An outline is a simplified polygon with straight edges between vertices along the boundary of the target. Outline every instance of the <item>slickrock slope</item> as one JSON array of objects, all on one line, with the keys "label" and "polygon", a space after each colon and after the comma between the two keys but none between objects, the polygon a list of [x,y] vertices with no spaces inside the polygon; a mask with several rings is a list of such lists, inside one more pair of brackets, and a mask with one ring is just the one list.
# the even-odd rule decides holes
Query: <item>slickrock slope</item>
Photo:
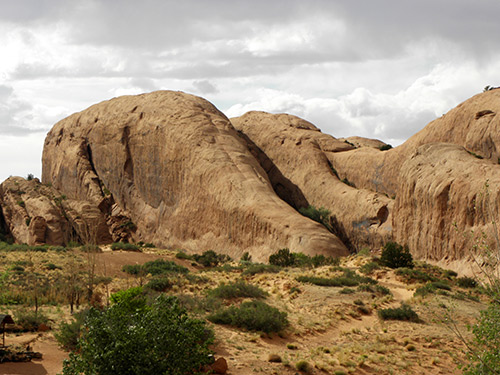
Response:
[{"label": "slickrock slope", "polygon": [[394,238],[401,243],[407,243],[415,256],[422,259],[435,260],[452,260],[469,259],[474,245],[482,242],[481,233],[487,234],[489,245],[494,246],[495,235],[492,222],[499,223],[500,183],[500,165],[490,160],[479,159],[471,155],[461,146],[448,143],[435,143],[420,146],[417,150],[402,166],[400,176],[400,185],[394,209]]},{"label": "slickrock slope", "polygon": [[355,249],[360,249],[364,246],[378,246],[391,239],[391,212],[393,201],[386,196],[363,189],[357,189],[340,180],[330,162],[332,155],[353,149],[350,144],[323,133],[311,123],[294,116],[283,114],[276,115],[263,112],[250,112],[240,117],[231,119],[234,126],[245,136],[250,148],[265,170],[278,194],[291,205],[298,208],[310,205],[327,208],[331,212],[333,220],[332,224],[337,230],[339,237]]},{"label": "slickrock slope", "polygon": [[130,218],[130,224],[135,227],[134,241],[154,242],[158,245],[182,247],[192,251],[215,250],[238,256],[247,250],[258,260],[263,260],[278,249],[284,247],[310,254],[345,255],[347,250],[340,240],[320,225],[300,215],[275,194],[267,176],[227,118],[205,99],[178,92],[161,91],[142,95],[121,97],[92,106],[57,123],[47,136],[43,154],[43,183],[49,183],[70,199],[89,202],[100,210],[106,218],[111,233],[113,217]]}]

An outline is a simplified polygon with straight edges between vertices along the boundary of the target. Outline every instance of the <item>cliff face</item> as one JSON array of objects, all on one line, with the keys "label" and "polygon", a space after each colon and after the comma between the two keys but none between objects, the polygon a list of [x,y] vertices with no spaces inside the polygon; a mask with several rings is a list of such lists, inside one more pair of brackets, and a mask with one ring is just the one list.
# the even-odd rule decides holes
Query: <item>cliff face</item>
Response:
[{"label": "cliff face", "polygon": [[347,250],[340,240],[319,224],[305,218],[276,196],[267,176],[227,118],[207,101],[184,93],[163,91],[136,96],[122,97],[98,104],[71,116],[55,125],[46,138],[43,156],[43,182],[48,183],[71,199],[88,201],[99,209],[108,220],[116,215],[129,218],[136,228],[133,239],[165,245],[182,247],[195,251],[214,249],[237,256],[247,250],[263,259],[281,247],[289,247],[297,251],[335,255],[346,254]]},{"label": "cliff face", "polygon": [[296,208],[301,208],[312,205],[318,208],[323,207],[329,210],[332,216],[331,224],[337,234],[353,250],[368,247],[379,246],[391,239],[391,214],[393,201],[385,196],[372,191],[351,186],[347,180],[341,181],[330,160],[337,153],[341,153],[355,149],[352,145],[323,133],[312,124],[294,116],[283,114],[275,115],[262,112],[250,112],[240,117],[231,119],[236,129],[245,135],[248,145],[267,173],[274,188],[280,197]]},{"label": "cliff face", "polygon": [[[43,158],[43,183],[11,177],[0,186],[0,232],[9,232],[17,242],[63,244],[72,238],[84,242],[141,241],[196,251],[212,249],[237,257],[248,250],[256,260],[266,260],[270,254],[283,247],[309,254],[343,255],[365,247],[375,248],[390,240],[406,243],[416,257],[435,260],[453,260],[468,259],[477,240],[470,233],[488,233],[491,246],[495,232],[494,223],[500,223],[500,164],[500,90],[493,90],[473,97],[433,122],[400,146],[386,151],[380,151],[383,142],[355,137],[340,140],[323,133],[312,124],[295,116],[252,112],[230,121],[209,102],[188,94],[166,91],[118,98],[95,105],[56,124],[46,137]],[[331,233],[321,225],[299,214],[298,210],[310,205],[329,209]]]}]

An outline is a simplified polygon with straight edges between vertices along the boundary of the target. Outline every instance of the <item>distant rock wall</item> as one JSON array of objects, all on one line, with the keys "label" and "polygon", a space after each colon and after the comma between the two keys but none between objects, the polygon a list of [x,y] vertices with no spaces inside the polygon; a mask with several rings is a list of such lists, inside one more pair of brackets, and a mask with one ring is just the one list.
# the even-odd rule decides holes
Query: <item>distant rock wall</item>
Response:
[{"label": "distant rock wall", "polygon": [[211,104],[203,99],[179,92],[161,91],[143,95],[122,97],[95,105],[56,124],[46,137],[43,158],[43,180],[72,199],[88,202],[97,207],[108,219],[116,214],[129,218],[136,228],[132,238],[165,246],[180,247],[193,251],[214,249],[237,257],[247,250],[254,254],[254,259],[267,259],[268,255],[283,247],[310,254],[344,255],[348,251],[341,241],[319,224],[305,218],[276,196],[267,176],[227,118]]}]

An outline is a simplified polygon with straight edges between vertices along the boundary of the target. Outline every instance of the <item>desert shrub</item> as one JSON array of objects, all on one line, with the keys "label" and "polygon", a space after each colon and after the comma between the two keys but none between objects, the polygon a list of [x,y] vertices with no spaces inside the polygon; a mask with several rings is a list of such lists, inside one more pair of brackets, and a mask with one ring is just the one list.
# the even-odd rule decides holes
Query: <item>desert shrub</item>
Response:
[{"label": "desert shrub", "polygon": [[132,275],[136,276],[141,274],[143,272],[143,268],[142,265],[125,265],[122,267],[122,271],[131,275]]},{"label": "desert shrub", "polygon": [[81,251],[85,252],[86,253],[100,253],[102,252],[101,248],[97,245],[93,244],[85,244],[80,247]]},{"label": "desert shrub", "polygon": [[248,284],[241,280],[234,283],[222,284],[216,288],[209,291],[207,295],[223,299],[230,299],[242,297],[253,298],[264,298],[269,294],[257,286]]},{"label": "desert shrub", "polygon": [[464,288],[474,288],[478,286],[477,280],[475,278],[469,277],[461,277],[456,280],[458,286]]},{"label": "desert shrub", "polygon": [[402,267],[404,268],[399,268],[394,271],[396,275],[401,277],[406,283],[426,282],[433,281],[439,281],[436,277],[428,273],[422,272],[421,270],[415,269],[406,268]]},{"label": "desert shrub", "polygon": [[48,263],[46,266],[47,270],[55,270],[60,269],[58,270],[62,269],[62,267],[58,266],[53,263]]},{"label": "desert shrub", "polygon": [[190,260],[194,260],[192,256],[188,254],[183,251],[178,251],[175,256],[177,259]]},{"label": "desert shrub", "polygon": [[173,284],[168,278],[162,275],[156,277],[154,277],[150,280],[148,282],[145,286],[146,288],[159,292],[163,292],[171,288]]},{"label": "desert shrub", "polygon": [[78,312],[73,315],[73,320],[68,323],[64,322],[60,324],[59,329],[54,335],[59,344],[66,350],[73,351],[77,349],[78,339],[80,338],[82,326],[83,326],[85,319],[88,310],[83,310]]},{"label": "desert shrub", "polygon": [[146,243],[142,245],[142,247],[147,248],[156,248],[156,245],[152,243]]},{"label": "desert shrub", "polygon": [[359,271],[364,274],[368,275],[372,274],[374,270],[379,269],[380,269],[380,267],[378,263],[372,261],[364,264],[359,268]]},{"label": "desert shrub", "polygon": [[252,261],[252,257],[249,252],[244,252],[240,259],[241,264],[242,263],[250,263]]},{"label": "desert shrub", "polygon": [[184,274],[190,272],[186,267],[179,265],[174,262],[162,259],[155,259],[157,260],[145,262],[143,266],[146,274],[158,275],[166,273],[180,273]]},{"label": "desert shrub", "polygon": [[409,251],[408,247],[404,247],[394,242],[386,243],[382,252],[380,260],[383,265],[393,269],[403,267],[410,268],[414,268],[413,259]]},{"label": "desert shrub", "polygon": [[49,320],[47,316],[40,311],[36,312],[34,310],[20,309],[15,315],[14,320],[19,326],[21,326],[22,330],[29,331],[37,331],[40,325],[43,324],[48,325]]},{"label": "desert shrub", "polygon": [[282,331],[288,324],[287,314],[285,312],[281,312],[277,309],[268,305],[261,301],[251,301],[242,303],[239,307],[233,306],[218,311],[208,316],[208,319],[215,324],[220,324],[229,325],[254,331],[261,331],[266,333]]},{"label": "desert shrub", "polygon": [[215,267],[219,265],[230,261],[232,259],[228,255],[222,254],[217,254],[214,250],[209,250],[204,252],[200,255],[201,254],[195,254],[192,256],[195,261],[205,267]]},{"label": "desert shrub", "polygon": [[309,363],[307,361],[303,360],[296,362],[295,366],[297,370],[305,373],[309,373],[311,371],[311,367]]},{"label": "desert shrub", "polygon": [[177,298],[160,295],[149,305],[142,295],[129,296],[125,295],[109,307],[101,310],[93,308],[89,310],[78,344],[77,352],[70,353],[69,360],[64,361],[63,375],[124,374],[142,374],[146,375],[163,374],[182,375],[195,372],[210,361],[210,351],[209,346],[213,341],[213,332],[207,328],[203,321],[191,318],[179,304]]},{"label": "desert shrub", "polygon": [[112,243],[111,248],[113,250],[117,250],[136,251],[140,251],[140,246],[134,244],[121,242],[114,242],[116,243]]},{"label": "desert shrub", "polygon": [[194,313],[204,315],[207,313],[211,313],[220,309],[222,305],[221,300],[212,296],[197,296],[181,294],[177,296],[180,305],[187,310]]},{"label": "desert shrub", "polygon": [[414,293],[414,296],[425,296],[429,294],[440,293],[440,294],[444,294],[443,292],[439,292],[439,290],[444,291],[451,291],[451,286],[448,284],[441,281],[433,281],[435,282],[430,282],[416,289]]},{"label": "desert shrub", "polygon": [[452,270],[443,270],[442,273],[443,277],[448,278],[446,279],[451,279],[458,276],[457,272],[456,272]]},{"label": "desert shrub", "polygon": [[345,286],[356,286],[360,284],[376,284],[376,281],[368,277],[361,276],[350,270],[344,270],[344,275],[332,278],[328,278],[313,276],[301,276],[297,277],[297,281],[307,283],[309,283],[320,286],[338,287]]},{"label": "desert shrub", "polygon": [[408,321],[419,322],[418,314],[407,304],[401,303],[401,307],[397,308],[389,308],[378,310],[378,315],[380,319],[385,320],[395,320]]},{"label": "desert shrub", "polygon": [[392,145],[388,144],[386,144],[379,147],[380,152],[381,151],[384,151],[392,149]]},{"label": "desert shrub", "polygon": [[261,264],[251,264],[247,266],[247,267],[242,273],[243,276],[252,276],[256,274],[265,273],[276,273],[280,272],[281,268],[281,267],[273,265]]},{"label": "desert shrub", "polygon": [[323,225],[329,230],[331,231],[331,226],[329,222],[330,215],[330,211],[327,209],[323,207],[317,208],[311,205],[310,205],[306,208],[300,208],[299,211],[302,215],[307,217]]},{"label": "desert shrub", "polygon": [[388,288],[381,285],[375,285],[363,284],[358,286],[358,291],[367,292],[373,293],[380,296],[391,295],[392,295],[392,292]]},{"label": "desert shrub", "polygon": [[295,258],[294,254],[290,252],[291,251],[287,248],[283,248],[283,249],[278,250],[278,252],[269,256],[269,263],[272,265],[283,267],[293,266],[295,263]]}]

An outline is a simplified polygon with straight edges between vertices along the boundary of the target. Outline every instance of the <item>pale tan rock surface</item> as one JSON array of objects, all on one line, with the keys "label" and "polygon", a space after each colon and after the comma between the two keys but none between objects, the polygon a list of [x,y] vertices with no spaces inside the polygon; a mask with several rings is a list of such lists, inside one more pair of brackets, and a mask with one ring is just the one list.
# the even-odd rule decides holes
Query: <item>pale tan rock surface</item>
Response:
[{"label": "pale tan rock surface", "polygon": [[350,136],[352,137],[342,138],[338,138],[339,141],[343,141],[349,143],[353,145],[357,148],[364,147],[369,147],[379,149],[382,147],[387,145],[387,144],[377,139],[374,139],[356,136]]},{"label": "pale tan rock surface", "polygon": [[31,245],[49,244],[56,245],[62,245],[65,239],[64,235],[69,232],[69,226],[53,198],[60,196],[54,190],[49,187],[41,185],[37,179],[28,181],[21,177],[10,177],[0,185],[0,202],[6,227],[16,241],[20,243],[25,243]]},{"label": "pale tan rock surface", "polygon": [[329,160],[333,154],[351,150],[353,146],[321,132],[312,124],[295,116],[284,114],[271,114],[263,112],[250,112],[240,117],[231,119],[236,129],[245,135],[250,147],[268,175],[275,189],[282,199],[297,208],[313,205],[317,208],[324,207],[330,211],[339,236],[343,241],[354,249],[360,249],[364,246],[378,246],[391,239],[391,212],[393,201],[384,195],[363,189],[358,189],[342,182],[332,169]]},{"label": "pale tan rock surface", "polygon": [[[482,245],[482,233],[489,237],[485,245],[495,246],[495,222],[498,232],[500,193],[500,164],[486,159],[481,160],[469,154],[462,146],[446,143],[435,143],[420,146],[412,156],[406,160],[401,169],[399,190],[394,209],[394,237],[396,241],[408,244],[414,255],[421,259],[452,261],[457,260],[470,260],[475,245]],[[480,246],[479,254],[485,250]]]},{"label": "pale tan rock surface", "polygon": [[98,208],[106,216],[108,225],[113,215],[128,217],[136,228],[133,236],[136,241],[153,242],[158,245],[180,247],[197,252],[212,249],[237,257],[248,250],[256,260],[266,260],[270,254],[283,247],[309,254],[345,255],[347,250],[340,240],[319,224],[303,217],[279,198],[274,192],[266,174],[252,155],[227,118],[211,104],[203,99],[179,92],[161,91],[142,95],[121,97],[92,106],[57,123],[47,136],[43,154],[43,182],[48,183],[72,200],[85,201]]}]

